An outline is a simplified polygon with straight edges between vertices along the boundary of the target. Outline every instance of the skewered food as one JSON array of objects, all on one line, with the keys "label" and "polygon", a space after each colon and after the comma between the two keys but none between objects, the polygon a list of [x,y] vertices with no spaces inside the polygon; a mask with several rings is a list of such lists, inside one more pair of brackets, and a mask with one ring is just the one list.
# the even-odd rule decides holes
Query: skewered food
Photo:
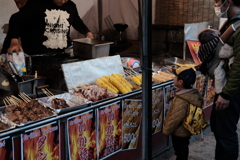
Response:
[{"label": "skewered food", "polygon": [[53,98],[51,102],[52,107],[55,109],[61,109],[70,107],[63,98]]},{"label": "skewered food", "polygon": [[107,90],[100,87],[101,86],[93,85],[84,85],[86,86],[81,85],[81,88],[77,88],[73,86],[76,94],[85,98],[89,100],[89,101],[93,101],[93,102],[104,99],[113,97],[118,96],[115,93],[108,91]]},{"label": "skewered food", "polygon": [[109,76],[107,77],[108,79],[111,83],[112,84],[115,86],[116,86],[116,87],[120,92],[124,94],[132,91],[130,90],[132,89],[125,87],[127,86],[123,86],[125,85],[123,84],[117,79],[113,76]]},{"label": "skewered food", "polygon": [[155,73],[153,73],[152,78],[155,83],[159,83],[170,80],[174,78],[174,75],[172,74],[160,71],[161,72]]},{"label": "skewered food", "polygon": [[27,102],[21,102],[15,105],[12,105],[6,106],[5,114],[10,120],[16,124],[19,124],[40,119],[45,118],[54,114],[53,111],[39,103],[37,100],[33,99],[32,99]]},{"label": "skewered food", "polygon": [[132,76],[131,79],[134,83],[140,86],[142,83],[137,76]]},{"label": "skewered food", "polygon": [[113,76],[117,79],[122,83],[125,85],[123,86],[127,86],[131,89],[133,89],[133,88],[132,84],[127,81],[122,75],[118,73],[119,74],[112,74],[112,76]]},{"label": "skewered food", "polygon": [[1,114],[0,117],[0,131],[1,131],[11,128],[15,127],[15,125],[9,120]]},{"label": "skewered food", "polygon": [[119,93],[119,92],[124,94],[125,93],[131,92],[133,88],[133,86],[120,74],[113,74],[109,76],[104,76],[99,78],[96,80],[96,84],[103,88],[113,92],[115,93]]},{"label": "skewered food", "polygon": [[115,86],[110,83],[108,79],[104,76],[102,77],[101,77],[96,80],[96,84],[103,88],[113,92],[116,93],[120,92],[119,91]]}]

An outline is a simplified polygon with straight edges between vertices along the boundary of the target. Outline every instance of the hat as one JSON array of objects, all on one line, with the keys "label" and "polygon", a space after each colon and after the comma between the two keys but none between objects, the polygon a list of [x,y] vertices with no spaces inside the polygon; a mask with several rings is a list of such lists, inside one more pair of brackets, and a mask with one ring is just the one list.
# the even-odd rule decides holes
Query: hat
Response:
[{"label": "hat", "polygon": [[182,66],[178,68],[173,68],[172,71],[174,74],[184,81],[184,83],[192,85],[195,83],[196,78],[196,74],[194,70],[195,69],[193,69],[188,66]]}]

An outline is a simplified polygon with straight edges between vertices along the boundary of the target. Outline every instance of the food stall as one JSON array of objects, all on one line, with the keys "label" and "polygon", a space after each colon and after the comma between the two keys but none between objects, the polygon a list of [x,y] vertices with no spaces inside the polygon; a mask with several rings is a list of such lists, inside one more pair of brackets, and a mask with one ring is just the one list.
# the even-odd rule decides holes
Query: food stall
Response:
[{"label": "food stall", "polygon": [[[142,157],[142,125],[143,118],[142,87],[130,79],[136,77],[142,73],[126,69],[121,62],[121,57],[117,56],[102,57],[100,62],[96,59],[91,60],[73,59],[66,61],[60,58],[59,63],[53,68],[49,67],[51,72],[50,75],[60,68],[64,75],[58,75],[57,87],[61,86],[59,79],[64,79],[67,91],[59,91],[53,90],[47,86],[34,85],[40,81],[42,81],[35,78],[30,80],[29,86],[34,86],[29,93],[22,92],[16,97],[12,96],[14,92],[8,88],[9,92],[3,98],[5,102],[1,109],[0,154],[2,158],[18,160],[19,159],[141,159]],[[152,154],[156,155],[171,147],[169,137],[162,134],[163,125],[163,121],[170,106],[174,91],[172,74],[167,71],[169,66],[183,64],[172,60],[171,64],[159,66],[153,75],[153,83],[151,88],[152,94],[152,131]],[[121,74],[124,78],[132,83],[136,87],[129,91],[116,93],[107,91],[97,84],[97,79],[113,74]],[[213,90],[209,82],[206,94],[211,95],[206,99],[205,110],[211,106],[213,94]],[[197,89],[201,89],[204,83],[205,77],[199,75],[196,84]],[[108,64],[114,59],[116,63]],[[25,90],[30,88],[21,85]],[[96,65],[101,62],[106,62],[101,65]],[[96,91],[97,89],[101,94],[99,95]],[[88,84],[94,84],[94,87]],[[24,107],[19,104],[23,103]],[[187,64],[189,62],[182,61]],[[167,76],[161,74],[169,74]],[[38,98],[37,94],[41,95]],[[78,48],[73,49],[78,50]]]},{"label": "food stall", "polygon": [[[0,142],[0,148],[1,158],[11,159],[38,159],[36,158],[56,159],[122,159],[123,157],[133,159],[141,159],[141,155],[142,133],[142,98],[141,77],[141,73],[134,70],[128,67],[124,67],[120,56],[116,55],[93,59],[62,64],[61,67],[64,74],[64,78],[69,92],[57,93],[53,93],[48,86],[39,87],[40,93],[46,95],[38,98],[31,97],[31,94],[21,92],[16,96],[11,95],[4,98],[4,105],[1,109]],[[174,67],[170,64],[165,67],[158,68],[156,72],[152,74],[152,121],[153,155],[157,155],[170,147],[169,137],[162,135],[163,121],[169,108],[174,91],[173,82],[174,75],[168,71],[168,67]],[[113,77],[118,75],[134,86],[128,91],[121,90],[116,92],[107,90],[102,88],[102,84],[96,81],[105,77]],[[197,78],[196,87],[201,89],[205,77],[201,76]],[[188,62],[176,60],[170,63],[181,65]],[[209,105],[211,100],[207,99],[206,104]],[[139,77],[137,81],[133,77]]]}]

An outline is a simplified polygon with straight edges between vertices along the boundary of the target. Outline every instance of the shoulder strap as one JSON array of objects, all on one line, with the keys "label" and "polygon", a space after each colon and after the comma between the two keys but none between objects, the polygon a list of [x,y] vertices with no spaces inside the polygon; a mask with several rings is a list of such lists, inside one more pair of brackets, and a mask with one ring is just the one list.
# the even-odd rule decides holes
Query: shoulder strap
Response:
[{"label": "shoulder strap", "polygon": [[208,74],[205,75],[205,76],[203,88],[202,92],[201,96],[202,95],[203,98],[205,94],[205,93],[208,83]]}]

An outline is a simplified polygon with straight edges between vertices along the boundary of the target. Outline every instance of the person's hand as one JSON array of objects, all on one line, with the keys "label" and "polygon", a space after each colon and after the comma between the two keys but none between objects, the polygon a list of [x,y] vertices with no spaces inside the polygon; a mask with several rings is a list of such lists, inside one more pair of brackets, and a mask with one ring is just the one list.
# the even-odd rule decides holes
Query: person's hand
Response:
[{"label": "person's hand", "polygon": [[5,63],[7,59],[7,58],[6,54],[1,54],[0,57],[0,64],[3,63]]},{"label": "person's hand", "polygon": [[240,26],[240,20],[239,20],[234,23],[232,25],[233,30],[236,31]]},{"label": "person's hand", "polygon": [[11,42],[11,44],[8,50],[7,49],[8,54],[12,54],[14,51],[18,54],[19,51],[23,51],[23,50],[20,44],[19,45],[19,40],[17,39],[12,39]]},{"label": "person's hand", "polygon": [[86,35],[86,38],[89,38],[94,39],[94,37],[92,33],[90,32],[89,31]]},{"label": "person's hand", "polygon": [[223,110],[227,108],[229,104],[229,100],[227,100],[223,98],[219,95],[217,101],[215,102],[216,104],[216,110]]}]

